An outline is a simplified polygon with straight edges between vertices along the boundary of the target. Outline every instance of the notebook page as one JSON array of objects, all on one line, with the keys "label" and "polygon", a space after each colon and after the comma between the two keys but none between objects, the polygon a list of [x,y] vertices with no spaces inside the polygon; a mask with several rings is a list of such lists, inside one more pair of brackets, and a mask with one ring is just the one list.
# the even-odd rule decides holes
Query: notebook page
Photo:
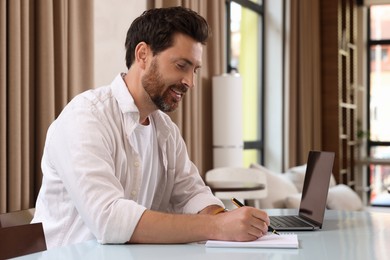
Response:
[{"label": "notebook page", "polygon": [[298,238],[296,234],[292,233],[280,233],[280,235],[273,234],[269,232],[268,234],[256,240],[247,242],[224,241],[218,240],[208,240],[205,245],[207,247],[233,247],[254,248],[298,248]]}]

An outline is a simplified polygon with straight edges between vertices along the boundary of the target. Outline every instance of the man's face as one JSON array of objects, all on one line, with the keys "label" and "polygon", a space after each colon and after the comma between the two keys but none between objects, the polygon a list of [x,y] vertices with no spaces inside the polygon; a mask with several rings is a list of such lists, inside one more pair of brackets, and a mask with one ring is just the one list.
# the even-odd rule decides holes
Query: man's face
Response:
[{"label": "man's face", "polygon": [[145,90],[157,108],[165,112],[170,112],[174,110],[178,107],[178,104],[188,89],[194,86],[195,73],[200,68],[202,52],[202,45],[191,38],[181,34],[176,34],[174,37],[174,42],[173,46],[154,56],[146,73],[142,78],[142,84]]}]

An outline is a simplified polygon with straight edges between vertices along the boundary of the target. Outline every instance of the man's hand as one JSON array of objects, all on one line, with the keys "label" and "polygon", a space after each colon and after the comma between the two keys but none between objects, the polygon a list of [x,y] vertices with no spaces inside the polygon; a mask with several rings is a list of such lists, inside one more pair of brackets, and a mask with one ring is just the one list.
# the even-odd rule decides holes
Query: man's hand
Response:
[{"label": "man's hand", "polygon": [[216,224],[218,228],[217,233],[216,239],[222,240],[237,241],[251,241],[261,237],[267,233],[270,222],[269,218],[267,213],[258,209],[251,207],[241,207],[223,214],[219,214],[215,216],[216,220]]}]

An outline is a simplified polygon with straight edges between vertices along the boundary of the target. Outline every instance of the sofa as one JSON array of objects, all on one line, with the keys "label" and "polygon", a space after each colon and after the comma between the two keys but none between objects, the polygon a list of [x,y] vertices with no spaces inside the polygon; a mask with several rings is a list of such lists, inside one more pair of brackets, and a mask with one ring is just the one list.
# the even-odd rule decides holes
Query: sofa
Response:
[{"label": "sofa", "polygon": [[[260,206],[265,209],[276,208],[299,208],[301,196],[306,169],[306,165],[297,166],[289,169],[284,173],[277,173],[272,171],[261,165],[253,163],[250,167],[260,171],[266,175],[268,194],[266,198],[260,200]],[[362,201],[356,192],[352,190],[349,186],[342,184],[337,184],[332,173],[330,182],[327,200],[327,208],[329,209],[354,211],[363,210],[364,207]]]}]

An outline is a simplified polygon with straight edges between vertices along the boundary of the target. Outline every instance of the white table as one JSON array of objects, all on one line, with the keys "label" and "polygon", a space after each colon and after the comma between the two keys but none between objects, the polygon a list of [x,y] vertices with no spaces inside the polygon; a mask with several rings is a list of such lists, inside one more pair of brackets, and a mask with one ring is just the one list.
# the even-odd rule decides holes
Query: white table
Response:
[{"label": "white table", "polygon": [[[305,259],[312,260],[323,259],[342,260],[349,259],[390,259],[390,214],[381,212],[357,212],[335,211],[330,210],[325,212],[325,221],[322,230],[316,231],[297,232],[299,241],[299,249],[256,249],[234,248],[206,248],[202,243],[171,245],[101,245],[94,241],[90,241],[78,244],[49,250],[42,252],[24,256],[17,259],[111,259],[124,259],[128,260],[137,259],[197,259],[211,259],[216,260],[237,259],[241,260],[254,259]],[[295,213],[295,210],[268,210],[270,215]]]}]

